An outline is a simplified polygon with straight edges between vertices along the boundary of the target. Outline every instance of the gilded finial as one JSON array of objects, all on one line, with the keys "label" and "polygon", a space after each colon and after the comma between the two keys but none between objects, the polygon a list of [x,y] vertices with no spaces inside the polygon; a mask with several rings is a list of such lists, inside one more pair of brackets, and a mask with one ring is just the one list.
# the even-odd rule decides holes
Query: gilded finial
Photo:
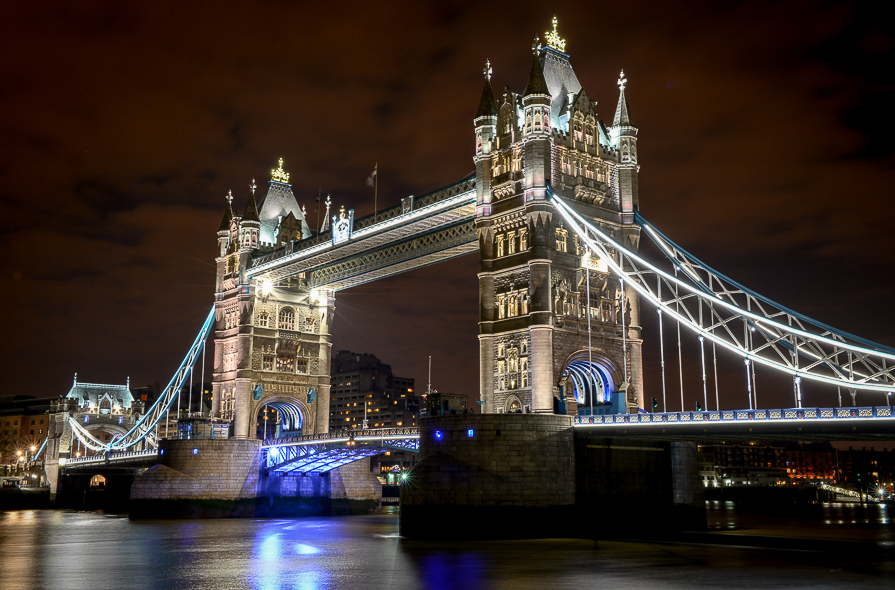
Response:
[{"label": "gilded finial", "polygon": [[284,183],[288,183],[289,177],[290,175],[284,171],[283,166],[283,158],[279,158],[279,165],[278,169],[272,170],[271,173],[272,180]]},{"label": "gilded finial", "polygon": [[561,52],[565,52],[565,47],[566,41],[560,37],[557,31],[558,19],[554,15],[552,23],[554,31],[546,33],[546,38],[548,45],[553,47]]},{"label": "gilded finial", "polygon": [[618,81],[617,83],[621,91],[623,91],[624,90],[627,83],[627,80],[624,74],[623,70],[621,70],[620,76]]},{"label": "gilded finial", "polygon": [[486,80],[490,82],[492,74],[492,68],[489,60],[486,60],[486,65],[483,71]]},{"label": "gilded finial", "polygon": [[249,186],[249,187],[252,194],[253,196],[257,187],[256,186],[255,179],[253,178],[251,183]]},{"label": "gilded finial", "polygon": [[345,208],[343,204],[340,208],[340,219],[344,219],[345,217]]},{"label": "gilded finial", "polygon": [[535,37],[532,46],[533,55],[538,56],[540,52],[541,46],[540,42],[539,37]]},{"label": "gilded finial", "polygon": [[232,190],[233,189],[229,190],[226,199],[228,202],[228,204],[232,206],[233,195],[232,194]]}]

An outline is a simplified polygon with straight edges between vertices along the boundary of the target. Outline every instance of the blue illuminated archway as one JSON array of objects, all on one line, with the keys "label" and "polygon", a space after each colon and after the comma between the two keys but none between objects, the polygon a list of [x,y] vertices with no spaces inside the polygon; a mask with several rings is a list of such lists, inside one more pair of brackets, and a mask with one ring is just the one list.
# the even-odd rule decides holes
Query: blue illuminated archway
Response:
[{"label": "blue illuminated archway", "polygon": [[595,362],[591,362],[587,360],[575,359],[568,364],[563,374],[567,385],[572,387],[575,400],[579,406],[603,406],[611,404],[613,387],[612,380],[605,368]]}]

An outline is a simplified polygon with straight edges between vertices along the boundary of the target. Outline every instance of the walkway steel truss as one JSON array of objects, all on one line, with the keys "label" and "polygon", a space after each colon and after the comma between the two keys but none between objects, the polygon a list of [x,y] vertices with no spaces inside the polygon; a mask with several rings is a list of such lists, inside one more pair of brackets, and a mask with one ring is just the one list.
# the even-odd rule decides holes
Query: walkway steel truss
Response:
[{"label": "walkway steel truss", "polygon": [[275,282],[304,272],[309,279],[309,287],[339,290],[476,251],[477,244],[472,222],[475,216],[475,179],[468,179],[423,196],[403,199],[402,204],[370,216],[355,220],[351,239],[338,244],[333,244],[331,232],[300,241],[254,259],[246,274],[246,278],[267,279]]},{"label": "walkway steel truss", "polygon": [[414,428],[369,430],[355,433],[339,432],[282,439],[276,443],[262,447],[265,452],[264,467],[265,471],[311,473],[324,473],[348,463],[390,451],[419,452],[419,428]]}]

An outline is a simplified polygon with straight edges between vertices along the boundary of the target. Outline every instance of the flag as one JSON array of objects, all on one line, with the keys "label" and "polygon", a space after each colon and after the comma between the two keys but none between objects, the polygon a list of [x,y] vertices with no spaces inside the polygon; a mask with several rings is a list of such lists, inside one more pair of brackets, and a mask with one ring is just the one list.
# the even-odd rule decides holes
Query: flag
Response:
[{"label": "flag", "polygon": [[374,185],[375,179],[377,175],[378,166],[378,162],[374,167],[374,169],[367,179],[366,183],[367,185],[368,186],[373,187]]}]

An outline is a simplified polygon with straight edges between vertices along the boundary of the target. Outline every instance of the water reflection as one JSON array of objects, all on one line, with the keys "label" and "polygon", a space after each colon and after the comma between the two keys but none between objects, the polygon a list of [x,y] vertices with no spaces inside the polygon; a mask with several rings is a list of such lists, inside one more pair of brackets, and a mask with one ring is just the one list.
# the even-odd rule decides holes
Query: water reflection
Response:
[{"label": "water reflection", "polygon": [[[5,590],[40,588],[74,590],[157,588],[167,590],[198,589],[314,590],[331,589],[467,590],[506,589],[610,588],[757,587],[877,588],[895,572],[891,552],[839,564],[839,556],[811,551],[787,551],[711,545],[634,543],[573,539],[473,542],[421,542],[398,537],[396,515],[278,520],[131,521],[97,514],[56,511],[0,512],[0,586]],[[860,539],[893,546],[890,508],[877,505],[821,505],[769,511],[711,502],[708,512],[710,524],[725,535],[755,534]]]}]

